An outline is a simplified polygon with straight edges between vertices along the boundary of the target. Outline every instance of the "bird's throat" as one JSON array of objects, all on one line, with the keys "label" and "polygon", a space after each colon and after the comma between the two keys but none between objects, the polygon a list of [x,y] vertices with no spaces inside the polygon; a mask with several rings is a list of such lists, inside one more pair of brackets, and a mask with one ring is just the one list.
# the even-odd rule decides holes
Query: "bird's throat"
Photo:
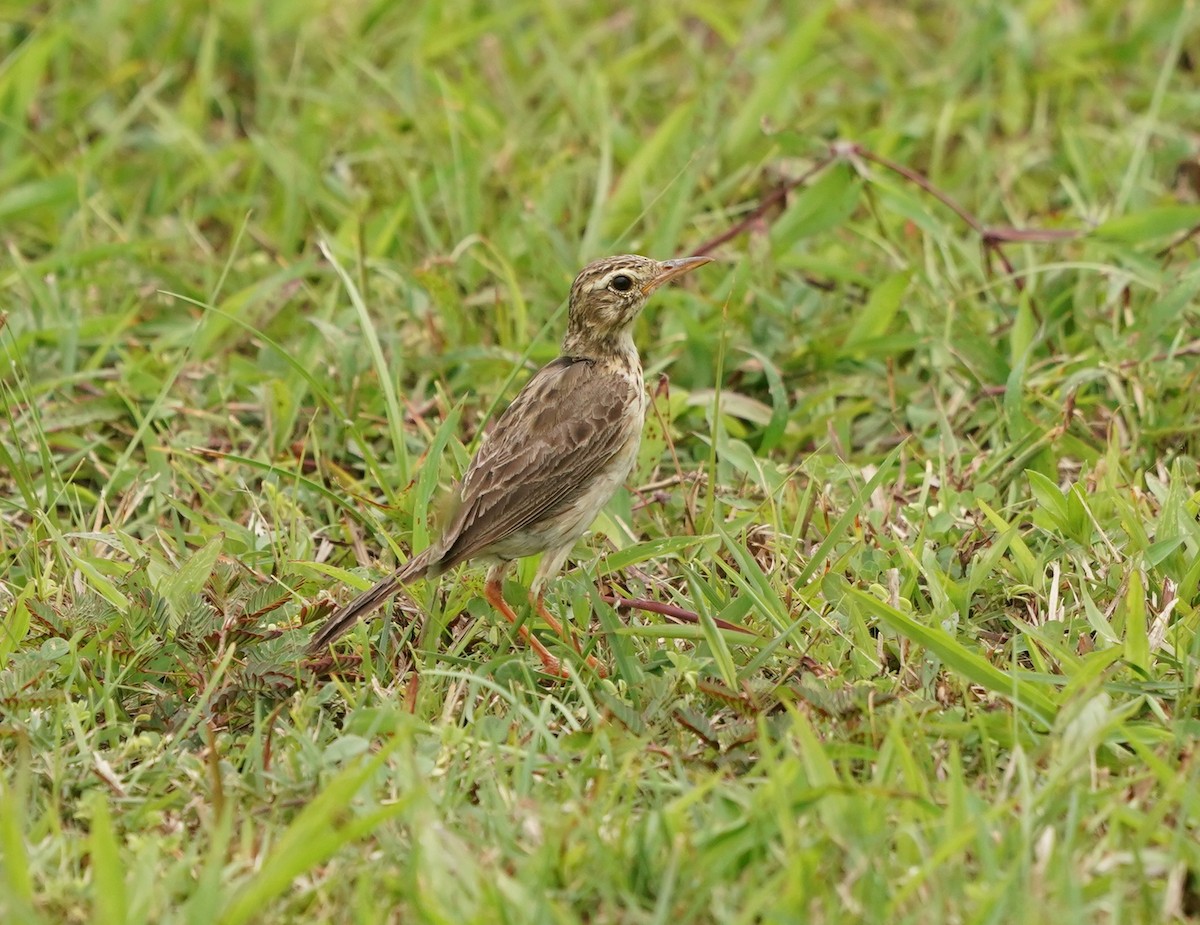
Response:
[{"label": "bird's throat", "polygon": [[640,358],[630,330],[600,332],[592,330],[577,330],[569,329],[562,343],[562,355],[593,360],[605,363],[640,369]]}]

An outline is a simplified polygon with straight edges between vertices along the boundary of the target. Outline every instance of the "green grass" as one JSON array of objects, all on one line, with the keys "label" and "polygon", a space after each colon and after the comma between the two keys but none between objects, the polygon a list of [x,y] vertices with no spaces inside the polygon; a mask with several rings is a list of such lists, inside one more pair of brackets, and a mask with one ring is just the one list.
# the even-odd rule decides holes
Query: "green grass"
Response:
[{"label": "green grass", "polygon": [[[0,20],[0,910],[4,922],[1111,922],[1200,920],[1200,426],[1200,336],[1194,74],[1200,16],[1193,2],[827,3],[509,4],[114,3],[13,6]],[[636,477],[599,520],[550,597],[612,671],[555,683],[479,598],[480,572],[461,569],[351,635],[338,665],[301,656],[311,625],[338,599],[429,542],[440,506],[488,418],[556,348],[569,281],[587,259],[628,250],[664,257],[690,253],[743,222],[709,266],[655,299],[637,333],[656,400]],[[696,612],[694,626],[604,604],[611,591]],[[979,228],[1028,229],[1001,249],[985,249]]]}]

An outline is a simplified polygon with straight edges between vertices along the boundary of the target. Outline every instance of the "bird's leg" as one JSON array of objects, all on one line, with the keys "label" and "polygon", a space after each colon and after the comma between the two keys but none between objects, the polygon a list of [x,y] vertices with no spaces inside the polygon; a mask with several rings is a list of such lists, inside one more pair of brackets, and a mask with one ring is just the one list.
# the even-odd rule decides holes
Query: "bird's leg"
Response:
[{"label": "bird's leg", "polygon": [[546,648],[518,618],[503,597],[503,567],[498,566],[489,571],[485,587],[485,597],[488,602],[516,627],[519,634],[540,658],[547,673],[559,677],[569,676],[558,659],[551,654]]},{"label": "bird's leg", "polygon": [[[574,639],[569,627],[565,631],[562,623],[549,612],[544,603],[544,595],[546,586],[560,571],[574,545],[573,539],[560,546],[548,549],[542,558],[531,586],[529,600],[534,609],[552,630],[582,656],[581,648]],[[607,672],[603,665],[594,657],[589,655],[586,659],[588,665],[601,677],[607,677]]]},{"label": "bird's leg", "polygon": [[[549,611],[544,602],[545,588],[535,584],[534,589],[530,593],[530,601],[535,610],[547,624],[559,637],[563,639],[578,653],[582,656],[582,652],[569,628],[569,623],[566,629]],[[589,655],[585,657],[587,664],[602,678],[607,677],[607,671],[604,665],[593,656]]]},{"label": "bird's leg", "polygon": [[569,627],[565,628],[559,621],[547,608],[544,602],[545,589],[535,584],[529,593],[529,603],[554,633],[572,646],[576,652],[580,652],[580,648],[574,639]]}]

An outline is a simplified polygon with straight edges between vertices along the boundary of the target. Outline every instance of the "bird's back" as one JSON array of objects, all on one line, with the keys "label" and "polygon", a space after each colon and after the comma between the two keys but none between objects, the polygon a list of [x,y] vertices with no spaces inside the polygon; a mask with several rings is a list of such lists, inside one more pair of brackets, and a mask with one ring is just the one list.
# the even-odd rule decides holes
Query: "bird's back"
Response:
[{"label": "bird's back", "polygon": [[645,398],[640,369],[586,358],[561,357],[539,370],[489,431],[463,479],[458,506],[447,525],[440,544],[439,572],[469,558],[491,555],[506,559],[529,555],[580,536],[627,476],[636,457],[644,416]]}]

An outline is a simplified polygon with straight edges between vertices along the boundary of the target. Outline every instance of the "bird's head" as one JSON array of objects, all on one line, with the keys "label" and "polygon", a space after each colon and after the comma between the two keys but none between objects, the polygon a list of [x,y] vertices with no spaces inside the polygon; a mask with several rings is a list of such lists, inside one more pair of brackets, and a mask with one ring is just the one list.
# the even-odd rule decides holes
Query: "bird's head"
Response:
[{"label": "bird's head", "polygon": [[607,352],[623,352],[632,348],[631,333],[633,324],[653,292],[668,281],[712,261],[712,257],[700,256],[660,261],[637,255],[622,255],[594,261],[583,268],[574,281],[570,295],[568,328],[562,349],[565,355],[587,356]]}]

